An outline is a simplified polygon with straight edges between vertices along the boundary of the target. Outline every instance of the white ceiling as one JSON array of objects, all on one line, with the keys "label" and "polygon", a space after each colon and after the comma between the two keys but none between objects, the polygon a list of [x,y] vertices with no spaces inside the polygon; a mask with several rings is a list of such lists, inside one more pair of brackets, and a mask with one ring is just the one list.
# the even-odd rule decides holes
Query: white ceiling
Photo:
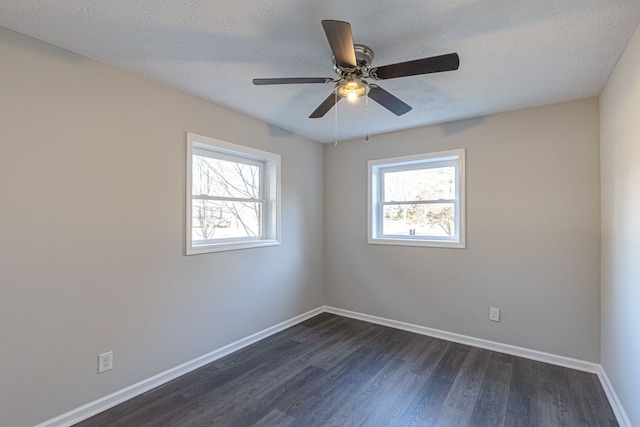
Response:
[{"label": "white ceiling", "polygon": [[[321,119],[306,118],[332,92],[331,84],[268,86],[252,86],[252,77],[334,77],[327,40],[320,22],[324,18],[351,22],[354,41],[371,47],[375,54],[374,67],[457,51],[462,61],[458,71],[381,81],[379,85],[412,106],[413,110],[399,118],[372,101],[369,106],[369,133],[376,134],[510,110],[598,96],[640,19],[640,0],[350,0],[305,1],[291,0],[0,0],[0,25],[229,108],[316,141],[333,142],[335,133],[334,110]],[[351,104],[343,101],[338,104],[338,133],[340,141],[365,135],[365,103]]]}]

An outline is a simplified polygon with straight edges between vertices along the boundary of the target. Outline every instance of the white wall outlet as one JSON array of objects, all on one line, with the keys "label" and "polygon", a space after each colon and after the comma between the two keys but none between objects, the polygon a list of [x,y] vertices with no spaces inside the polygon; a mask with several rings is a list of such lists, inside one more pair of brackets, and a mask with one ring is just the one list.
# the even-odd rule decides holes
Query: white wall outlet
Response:
[{"label": "white wall outlet", "polygon": [[102,373],[111,370],[113,367],[113,351],[108,351],[110,352],[103,353],[98,356],[98,373]]},{"label": "white wall outlet", "polygon": [[499,322],[500,320],[500,308],[490,307],[489,319],[492,321]]}]

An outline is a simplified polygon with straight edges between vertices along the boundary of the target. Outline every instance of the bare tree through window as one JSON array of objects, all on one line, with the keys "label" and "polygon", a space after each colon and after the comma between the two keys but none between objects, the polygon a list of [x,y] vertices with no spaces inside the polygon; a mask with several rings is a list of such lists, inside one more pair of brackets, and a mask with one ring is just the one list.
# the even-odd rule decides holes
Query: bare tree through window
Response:
[{"label": "bare tree through window", "polygon": [[384,234],[405,235],[436,235],[453,236],[455,229],[455,210],[453,201],[455,197],[455,167],[439,167],[407,170],[391,171],[384,174]]},{"label": "bare tree through window", "polygon": [[252,164],[197,155],[194,155],[192,165],[193,203],[192,210],[194,239],[208,240],[213,238],[258,237],[262,233],[260,228],[263,206],[263,199],[261,193],[261,177],[262,169],[259,163]]}]

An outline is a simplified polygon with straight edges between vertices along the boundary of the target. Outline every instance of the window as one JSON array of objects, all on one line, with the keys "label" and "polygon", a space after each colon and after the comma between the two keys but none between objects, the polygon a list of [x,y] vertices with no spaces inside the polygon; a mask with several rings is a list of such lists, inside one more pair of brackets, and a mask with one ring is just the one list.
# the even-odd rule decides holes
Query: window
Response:
[{"label": "window", "polygon": [[186,251],[187,255],[257,247],[279,245],[279,178],[280,156],[274,154],[189,133],[187,133],[187,152]]},{"label": "window", "polygon": [[449,151],[377,160],[368,162],[369,178],[369,194],[368,243],[379,244],[460,248],[465,248],[464,226],[464,148]]}]

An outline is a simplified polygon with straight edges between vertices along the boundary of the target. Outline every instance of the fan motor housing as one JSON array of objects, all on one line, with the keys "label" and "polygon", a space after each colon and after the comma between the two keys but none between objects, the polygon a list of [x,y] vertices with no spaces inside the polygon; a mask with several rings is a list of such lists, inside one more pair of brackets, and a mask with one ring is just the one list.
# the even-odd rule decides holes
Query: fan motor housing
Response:
[{"label": "fan motor housing", "polygon": [[357,68],[355,69],[344,68],[337,65],[335,57],[333,53],[331,57],[333,65],[333,69],[336,74],[342,77],[346,74],[352,73],[355,71],[359,72],[359,74],[366,74],[366,72],[370,67],[374,57],[373,51],[368,47],[364,45],[358,44],[354,44],[355,55],[356,57]]}]

